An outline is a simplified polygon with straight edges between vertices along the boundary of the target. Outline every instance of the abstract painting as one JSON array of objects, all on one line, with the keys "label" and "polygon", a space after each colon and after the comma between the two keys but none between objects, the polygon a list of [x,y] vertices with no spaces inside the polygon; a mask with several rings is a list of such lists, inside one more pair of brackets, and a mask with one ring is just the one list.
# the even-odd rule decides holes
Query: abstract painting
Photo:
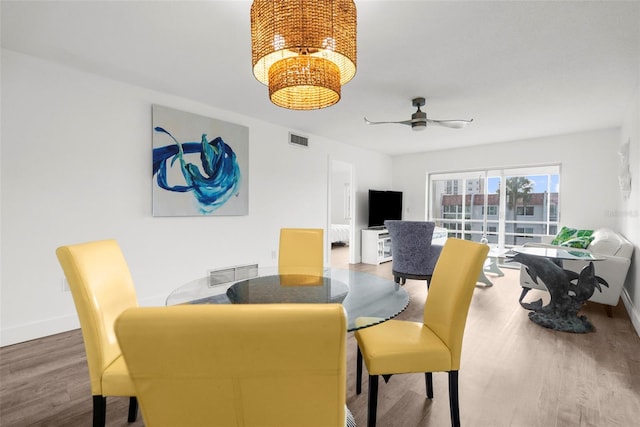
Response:
[{"label": "abstract painting", "polygon": [[249,135],[247,127],[153,104],[152,110],[153,176],[153,216],[203,216],[248,215],[248,155]]}]

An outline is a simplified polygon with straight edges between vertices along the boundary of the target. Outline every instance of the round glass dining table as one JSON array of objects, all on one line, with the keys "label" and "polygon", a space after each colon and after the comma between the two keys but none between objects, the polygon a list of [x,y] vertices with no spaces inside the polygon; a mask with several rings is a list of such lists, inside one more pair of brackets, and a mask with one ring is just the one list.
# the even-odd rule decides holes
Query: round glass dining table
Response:
[{"label": "round glass dining table", "polygon": [[279,275],[276,267],[258,268],[258,275],[254,277],[224,284],[212,284],[209,276],[191,281],[174,290],[166,299],[166,305],[189,304],[255,304],[278,303],[341,303],[345,310],[348,322],[347,329],[353,331],[380,323],[395,317],[407,307],[409,302],[409,293],[393,281],[376,275],[345,269],[325,269],[322,276],[292,275]]}]

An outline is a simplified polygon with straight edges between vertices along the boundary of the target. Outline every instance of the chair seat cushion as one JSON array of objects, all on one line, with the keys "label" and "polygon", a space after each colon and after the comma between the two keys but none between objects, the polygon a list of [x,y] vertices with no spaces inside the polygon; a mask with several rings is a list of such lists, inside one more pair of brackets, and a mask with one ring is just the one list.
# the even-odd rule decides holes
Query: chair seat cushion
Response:
[{"label": "chair seat cushion", "polygon": [[124,361],[124,358],[120,355],[104,370],[102,378],[102,395],[107,396],[136,396],[134,385],[130,377],[128,369]]},{"label": "chair seat cushion", "polygon": [[451,355],[449,350],[438,336],[422,323],[396,320],[391,320],[381,324],[356,331],[355,336],[370,375],[395,374],[417,372],[434,372],[451,370]]}]

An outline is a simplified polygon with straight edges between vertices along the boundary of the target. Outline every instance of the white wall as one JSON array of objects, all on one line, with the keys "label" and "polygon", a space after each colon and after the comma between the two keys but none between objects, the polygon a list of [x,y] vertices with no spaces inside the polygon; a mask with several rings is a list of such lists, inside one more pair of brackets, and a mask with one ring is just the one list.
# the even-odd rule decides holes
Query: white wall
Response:
[{"label": "white wall", "polygon": [[[561,164],[560,196],[561,200],[561,225],[586,228],[608,227],[620,232],[636,245],[636,257],[640,243],[638,213],[638,206],[640,182],[640,163],[638,159],[638,98],[630,107],[624,129],[609,129],[573,134],[487,145],[397,157],[393,158],[393,189],[404,191],[406,203],[405,218],[419,220],[426,219],[425,197],[427,173],[548,164]],[[634,193],[628,201],[623,202],[619,189],[618,176],[620,165],[619,152],[621,141],[626,139],[632,134],[632,174],[635,180],[632,184]],[[623,299],[640,335],[640,324],[637,320],[640,307],[639,267],[636,259],[628,276]]]},{"label": "white wall", "polygon": [[[391,158],[310,134],[310,149],[301,149],[287,144],[288,129],[184,99],[118,82],[3,49],[2,58],[1,201],[0,346],[77,328],[77,318],[70,293],[62,291],[63,274],[55,256],[55,248],[61,245],[106,238],[118,239],[129,263],[141,305],[161,305],[169,292],[180,284],[204,275],[208,269],[252,262],[273,266],[280,227],[325,227],[328,222],[328,175],[332,159],[353,164],[357,206],[365,207],[356,217],[356,229],[366,227],[366,193],[369,188],[388,186],[391,181]],[[151,104],[158,104],[247,126],[250,134],[249,183],[249,215],[228,217],[155,218],[151,216]],[[359,261],[359,240],[355,249]]]},{"label": "white wall", "polygon": [[632,190],[629,198],[625,199],[619,195],[616,216],[621,231],[628,239],[634,243],[635,249],[629,274],[625,286],[623,299],[636,330],[640,332],[640,252],[640,128],[640,84],[629,105],[621,131],[620,144],[630,141],[630,164],[632,180],[631,184]]},{"label": "white wall", "polygon": [[521,166],[551,164],[561,164],[561,224],[585,228],[592,227],[615,227],[615,219],[610,213],[617,204],[617,185],[619,130],[611,129],[582,133],[527,140],[432,152],[415,155],[395,157],[393,163],[393,179],[394,189],[405,191],[407,204],[404,215],[408,219],[424,219],[426,209],[425,202],[426,182],[428,173],[471,170],[484,168],[493,169]]}]

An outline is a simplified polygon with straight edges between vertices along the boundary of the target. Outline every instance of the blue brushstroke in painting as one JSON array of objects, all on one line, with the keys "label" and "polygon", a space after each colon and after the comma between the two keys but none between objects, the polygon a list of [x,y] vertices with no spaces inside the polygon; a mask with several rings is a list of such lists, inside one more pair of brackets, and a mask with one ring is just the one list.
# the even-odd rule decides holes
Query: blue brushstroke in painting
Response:
[{"label": "blue brushstroke in painting", "polygon": [[[207,134],[202,134],[201,142],[186,142],[181,144],[167,131],[161,127],[154,127],[155,132],[165,133],[175,141],[175,145],[169,145],[153,149],[153,176],[157,175],[157,182],[160,187],[166,190],[176,192],[187,192],[192,191],[200,206],[201,214],[209,214],[224,204],[233,196],[238,194],[241,178],[240,169],[233,149],[219,137],[207,142]],[[178,160],[186,185],[170,185],[167,180],[167,162],[170,158],[170,168]],[[185,154],[199,153],[203,175],[198,166],[185,160]]]}]

